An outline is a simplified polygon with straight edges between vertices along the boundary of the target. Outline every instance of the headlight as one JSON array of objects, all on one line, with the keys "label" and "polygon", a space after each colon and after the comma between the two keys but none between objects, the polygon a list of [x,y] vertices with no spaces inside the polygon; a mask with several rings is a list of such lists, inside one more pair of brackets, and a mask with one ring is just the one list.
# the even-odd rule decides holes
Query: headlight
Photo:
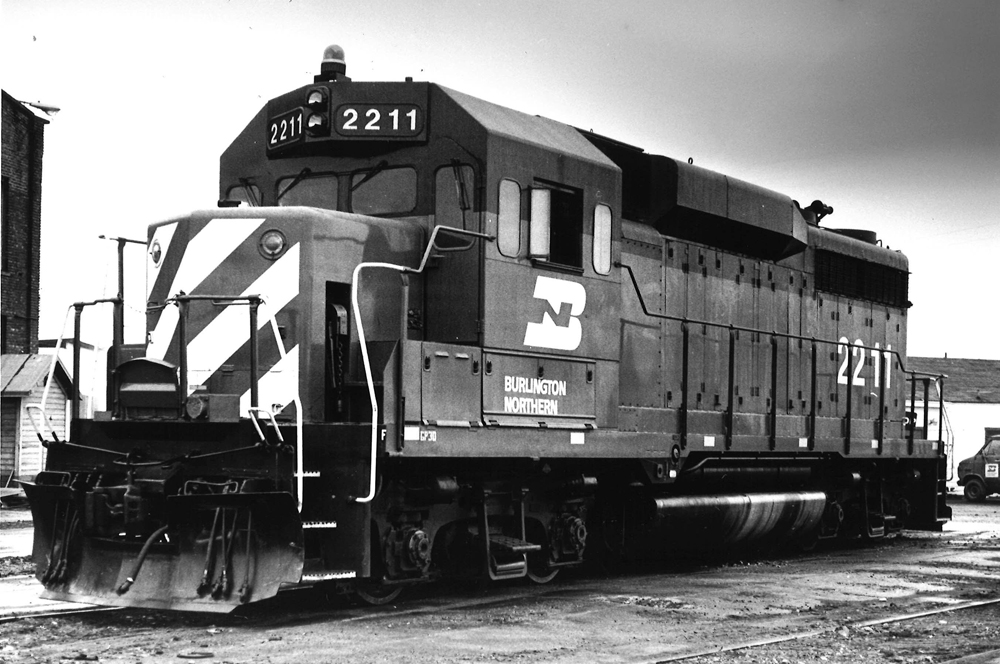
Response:
[{"label": "headlight", "polygon": [[275,260],[285,251],[287,244],[286,238],[281,231],[273,229],[264,232],[259,241],[259,251],[266,259]]}]

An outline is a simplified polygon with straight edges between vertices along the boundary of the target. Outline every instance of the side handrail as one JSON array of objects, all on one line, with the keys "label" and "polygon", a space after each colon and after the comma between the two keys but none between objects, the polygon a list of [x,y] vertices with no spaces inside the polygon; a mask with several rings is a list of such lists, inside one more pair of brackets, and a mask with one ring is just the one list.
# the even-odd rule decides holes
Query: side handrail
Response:
[{"label": "side handrail", "polygon": [[[686,448],[687,420],[687,402],[688,348],[689,326],[696,325],[729,330],[729,388],[730,392],[726,415],[727,427],[726,448],[731,446],[733,415],[733,368],[735,333],[746,332],[752,335],[767,335],[771,337],[772,355],[772,377],[771,446],[773,450],[775,441],[775,422],[777,411],[777,396],[774,384],[776,377],[776,347],[778,338],[809,342],[812,348],[811,357],[812,375],[809,450],[814,448],[817,415],[816,404],[817,344],[831,345],[837,347],[844,346],[843,342],[795,334],[695,319],[650,311],[646,304],[632,267],[619,261],[614,264],[627,271],[643,313],[648,317],[673,321],[681,323],[683,349],[680,418],[679,422],[681,446]],[[888,376],[885,354],[893,356],[898,363],[901,371],[911,376],[920,375],[920,372],[907,370],[903,356],[897,350],[852,343],[848,341],[847,366],[848,386],[853,386],[853,375],[855,368],[851,347],[879,353],[879,377]],[[884,443],[885,415],[885,382],[883,378],[879,387],[878,448],[880,454]],[[850,452],[852,399],[853,390],[847,389],[845,451]],[[941,406],[943,411],[943,375],[925,374],[935,378],[939,386]],[[912,428],[909,433],[910,453],[912,453]]]},{"label": "side handrail", "polygon": [[76,302],[69,306],[63,321],[50,364],[40,404],[29,404],[26,409],[31,425],[41,443],[46,444],[45,436],[34,417],[34,411],[39,411],[41,422],[52,436],[52,442],[61,443],[51,425],[51,420],[45,415],[45,408],[51,387],[56,366],[59,360],[59,355],[65,335],[66,322],[70,316],[70,311],[74,311],[74,329],[72,383],[71,408],[70,422],[66,427],[68,440],[70,423],[79,420],[80,394],[80,372],[82,315],[84,308],[100,304],[109,303],[119,306],[122,301],[120,297],[99,299],[87,302]]},{"label": "side handrail", "polygon": [[[939,451],[944,452],[944,419],[945,415],[944,398],[944,380],[949,377],[944,374],[938,374],[916,371],[910,371],[907,379],[911,384],[910,399],[910,406],[915,412],[917,401],[917,386],[918,380],[923,386],[923,394],[922,403],[923,407],[924,439],[929,441],[929,432],[930,384],[933,380],[938,393],[938,408],[939,412],[938,431],[938,437]],[[910,447],[912,448],[917,422],[913,421],[908,428],[908,439]]]},{"label": "side handrail", "polygon": [[267,420],[275,431],[279,443],[284,443],[284,438],[276,421],[273,411],[265,408],[255,407],[250,407],[248,410],[249,417],[255,429],[262,444],[267,444],[267,438],[258,420],[258,415]]},{"label": "side handrail", "polygon": [[[495,236],[446,226],[437,225],[433,229],[419,265],[415,268],[384,262],[364,262],[357,265],[353,272],[351,293],[352,307],[357,328],[372,412],[370,456],[370,466],[369,489],[365,496],[353,498],[354,502],[365,503],[372,501],[376,495],[377,475],[376,469],[378,434],[378,416],[379,412],[365,334],[357,297],[359,277],[362,270],[371,269],[389,269],[405,274],[419,274],[424,270],[431,255],[434,250],[437,237],[441,232],[467,236],[491,241],[495,240]],[[407,322],[405,313],[406,305],[404,302],[401,326],[401,341],[406,339]]]},{"label": "side handrail", "polygon": [[[296,495],[297,509],[301,513],[303,505],[304,479],[304,453],[303,430],[303,410],[301,400],[297,389],[292,399],[296,413],[296,479],[297,491]],[[279,362],[285,359],[286,353],[276,318],[276,311],[270,311],[269,321],[279,353]],[[280,440],[284,440],[272,413],[271,419]]]}]

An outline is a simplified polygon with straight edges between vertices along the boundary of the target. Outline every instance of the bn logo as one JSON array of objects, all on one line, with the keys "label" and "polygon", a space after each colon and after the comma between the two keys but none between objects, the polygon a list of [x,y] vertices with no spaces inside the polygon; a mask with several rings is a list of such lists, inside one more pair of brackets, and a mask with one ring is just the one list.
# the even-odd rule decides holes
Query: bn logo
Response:
[{"label": "bn logo", "polygon": [[[538,276],[536,281],[533,297],[547,302],[552,310],[543,312],[542,323],[531,322],[527,323],[523,345],[561,350],[574,350],[579,347],[582,339],[582,327],[579,317],[583,313],[586,303],[586,290],[582,284],[560,279]],[[564,305],[568,305],[569,309],[568,321],[562,315]]]}]

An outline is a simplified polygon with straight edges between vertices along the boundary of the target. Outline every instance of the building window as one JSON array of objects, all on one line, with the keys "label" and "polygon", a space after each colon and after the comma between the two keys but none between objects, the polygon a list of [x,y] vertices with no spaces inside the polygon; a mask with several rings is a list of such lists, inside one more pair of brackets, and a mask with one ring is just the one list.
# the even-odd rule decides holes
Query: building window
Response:
[{"label": "building window", "polygon": [[498,213],[498,247],[501,254],[510,257],[518,257],[520,250],[521,206],[521,189],[519,184],[512,180],[505,179],[500,181],[499,190]]},{"label": "building window", "polygon": [[611,252],[612,240],[611,236],[612,222],[612,210],[606,205],[600,204],[595,207],[593,234],[593,263],[595,271],[600,274],[605,275],[609,273],[611,268]]},{"label": "building window", "polygon": [[583,194],[581,190],[572,189],[546,183],[531,189],[531,223],[529,247],[531,257],[559,265],[582,269]]}]

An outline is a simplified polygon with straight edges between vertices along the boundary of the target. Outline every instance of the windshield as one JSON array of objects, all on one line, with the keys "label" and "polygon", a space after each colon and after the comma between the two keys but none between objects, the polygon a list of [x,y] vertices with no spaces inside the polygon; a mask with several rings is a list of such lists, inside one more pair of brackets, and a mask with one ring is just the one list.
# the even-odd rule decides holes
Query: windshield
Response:
[{"label": "windshield", "polygon": [[355,173],[351,181],[351,212],[374,215],[412,212],[416,206],[416,185],[417,181],[416,170],[411,167],[385,168],[381,167]]},{"label": "windshield", "polygon": [[338,193],[338,183],[337,176],[332,174],[306,177],[297,176],[280,179],[277,184],[277,191],[279,192],[278,205],[283,206],[308,206],[329,209],[337,209]]}]

